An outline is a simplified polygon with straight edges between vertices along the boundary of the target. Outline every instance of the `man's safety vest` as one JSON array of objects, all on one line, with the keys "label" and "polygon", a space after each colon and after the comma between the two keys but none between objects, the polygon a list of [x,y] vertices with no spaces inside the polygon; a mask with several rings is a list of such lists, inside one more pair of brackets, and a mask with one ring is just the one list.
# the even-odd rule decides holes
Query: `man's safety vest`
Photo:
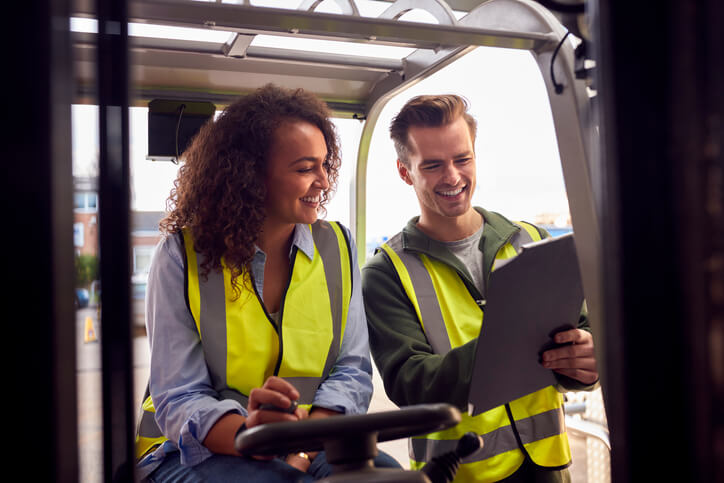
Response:
[{"label": "man's safety vest", "polygon": [[[570,464],[571,457],[565,428],[562,396],[552,385],[475,416],[463,412],[461,424],[446,430],[409,439],[411,469],[420,469],[435,456],[455,450],[458,441],[466,432],[473,431],[483,437],[484,447],[463,460],[454,481],[492,482],[501,480],[514,473],[524,461],[527,454],[534,463],[542,467],[562,468]],[[478,337],[481,330],[483,301],[476,301],[455,269],[444,263],[422,253],[403,250],[401,233],[381,247],[389,257],[413,306],[434,353],[441,355]],[[497,252],[493,268],[516,256],[523,244],[541,240],[540,234],[534,226],[520,222],[521,230]]]},{"label": "man's safety vest", "polygon": [[[232,289],[230,271],[222,259],[223,271],[212,270],[205,281],[200,275],[202,261],[193,247],[193,240],[188,231],[183,231],[187,276],[187,300],[200,337],[212,384],[221,399],[234,399],[246,407],[251,389],[262,386],[269,376],[277,376],[291,383],[300,393],[299,405],[309,409],[319,386],[332,370],[338,356],[345,328],[352,290],[350,245],[338,223],[320,221],[310,226],[314,244],[314,258],[309,258],[293,246],[291,274],[281,305],[277,323],[268,314],[255,290],[246,281],[240,296],[236,297]],[[148,392],[143,404],[136,439],[136,457],[140,458],[167,440],[154,420],[155,409]]]}]

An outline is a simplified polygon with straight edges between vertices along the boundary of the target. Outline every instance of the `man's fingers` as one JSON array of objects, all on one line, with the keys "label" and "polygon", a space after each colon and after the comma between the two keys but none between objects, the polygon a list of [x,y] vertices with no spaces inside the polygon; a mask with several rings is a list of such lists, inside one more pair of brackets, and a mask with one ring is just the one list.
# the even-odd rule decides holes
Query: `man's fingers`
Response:
[{"label": "man's fingers", "polygon": [[575,344],[548,350],[544,352],[541,356],[542,361],[551,361],[570,358],[593,357],[594,353],[592,345],[584,344]]},{"label": "man's fingers", "polygon": [[545,351],[541,356],[541,364],[546,368],[579,381],[585,384],[591,384],[598,379],[598,375],[592,336],[589,332],[579,329],[572,329],[557,333],[553,338],[556,343],[568,345]]},{"label": "man's fingers", "polygon": [[554,335],[554,341],[557,343],[564,343],[583,344],[592,341],[592,336],[589,332],[579,329],[572,329],[568,330],[559,332]]},{"label": "man's fingers", "polygon": [[544,352],[541,357],[542,361],[550,361],[560,359],[582,357],[594,357],[594,351],[593,342],[591,334],[580,329],[571,329],[573,330],[563,331],[554,335],[554,342],[561,344],[569,344],[564,346],[549,350]]},{"label": "man's fingers", "polygon": [[555,372],[566,376],[585,384],[592,384],[598,380],[598,373],[581,369],[555,369]]},{"label": "man's fingers", "polygon": [[562,368],[582,369],[592,371],[596,371],[596,362],[594,358],[584,357],[579,358],[566,358],[547,361],[543,361],[542,365],[549,369],[564,369]]}]

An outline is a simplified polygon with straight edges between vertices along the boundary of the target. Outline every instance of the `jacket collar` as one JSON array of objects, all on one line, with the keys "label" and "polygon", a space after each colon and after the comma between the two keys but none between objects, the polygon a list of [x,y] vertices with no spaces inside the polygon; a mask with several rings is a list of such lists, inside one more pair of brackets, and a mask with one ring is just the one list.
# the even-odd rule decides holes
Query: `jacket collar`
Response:
[{"label": "jacket collar", "polygon": [[[484,273],[490,273],[495,256],[502,246],[509,241],[512,236],[519,231],[520,227],[498,213],[489,211],[479,207],[473,208],[482,215],[485,224],[479,247],[483,251]],[[402,231],[402,245],[405,250],[420,252],[437,259],[451,266],[470,279],[468,271],[457,257],[442,243],[429,237],[417,228],[418,216],[410,220]]]}]

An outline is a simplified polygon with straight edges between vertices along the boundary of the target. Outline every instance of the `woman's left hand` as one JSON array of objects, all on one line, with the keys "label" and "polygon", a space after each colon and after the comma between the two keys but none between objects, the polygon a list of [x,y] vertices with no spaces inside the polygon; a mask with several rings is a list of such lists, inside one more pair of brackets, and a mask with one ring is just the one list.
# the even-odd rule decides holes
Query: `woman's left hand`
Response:
[{"label": "woman's left hand", "polygon": [[295,468],[301,471],[306,473],[311,465],[311,459],[310,455],[304,452],[302,452],[289,454],[286,458],[286,463]]},{"label": "woman's left hand", "polygon": [[[318,453],[316,452],[301,452],[297,453],[294,453],[287,455],[286,460],[287,464],[303,472],[307,472],[312,462]],[[308,417],[311,419],[318,419],[338,415],[341,413],[331,410],[314,406]]]}]

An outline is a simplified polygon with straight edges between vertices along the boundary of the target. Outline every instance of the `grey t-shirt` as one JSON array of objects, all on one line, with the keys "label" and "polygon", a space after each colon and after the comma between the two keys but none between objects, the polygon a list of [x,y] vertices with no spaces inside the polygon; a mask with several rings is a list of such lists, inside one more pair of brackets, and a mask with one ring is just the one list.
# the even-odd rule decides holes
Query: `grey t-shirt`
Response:
[{"label": "grey t-shirt", "polygon": [[483,232],[484,222],[478,231],[465,239],[444,243],[453,254],[459,258],[468,270],[476,287],[482,296],[484,296],[483,258],[483,253],[479,248],[479,243]]}]

